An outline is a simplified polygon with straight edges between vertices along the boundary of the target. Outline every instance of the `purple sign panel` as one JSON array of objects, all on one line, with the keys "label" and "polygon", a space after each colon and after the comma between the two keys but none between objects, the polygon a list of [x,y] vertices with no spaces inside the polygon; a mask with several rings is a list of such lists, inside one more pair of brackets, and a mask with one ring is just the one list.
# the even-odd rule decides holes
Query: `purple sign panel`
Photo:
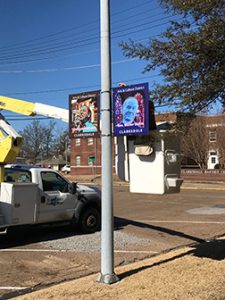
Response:
[{"label": "purple sign panel", "polygon": [[69,117],[70,136],[71,138],[76,137],[98,137],[98,123],[99,125],[98,118],[99,96],[99,91],[94,91],[92,92],[87,92],[79,94],[69,95],[70,119]]},{"label": "purple sign panel", "polygon": [[144,135],[148,134],[149,130],[148,121],[149,100],[148,91],[148,83],[143,83],[113,89],[113,102],[114,116],[113,120],[114,124],[114,136],[127,135]]}]

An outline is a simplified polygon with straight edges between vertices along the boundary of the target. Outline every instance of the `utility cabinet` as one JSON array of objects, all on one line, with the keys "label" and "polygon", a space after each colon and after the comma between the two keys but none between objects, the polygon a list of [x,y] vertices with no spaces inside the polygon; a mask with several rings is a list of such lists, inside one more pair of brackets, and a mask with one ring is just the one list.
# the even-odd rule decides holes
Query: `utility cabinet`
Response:
[{"label": "utility cabinet", "polygon": [[[118,139],[116,164],[118,176],[123,180],[129,181],[130,185],[130,192],[139,193],[157,194],[176,193],[180,192],[180,187],[183,181],[180,176],[180,166],[181,162],[180,145],[180,138],[177,134],[164,130],[160,131],[154,130],[147,136],[140,136],[126,137],[127,140]],[[128,160],[123,161],[122,157]],[[122,145],[126,141],[126,146]]]}]

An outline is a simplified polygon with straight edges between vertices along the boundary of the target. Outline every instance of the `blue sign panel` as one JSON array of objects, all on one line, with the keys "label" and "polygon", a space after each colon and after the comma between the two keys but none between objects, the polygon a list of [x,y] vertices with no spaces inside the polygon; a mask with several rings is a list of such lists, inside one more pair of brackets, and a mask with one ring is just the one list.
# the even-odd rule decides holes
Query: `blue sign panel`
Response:
[{"label": "blue sign panel", "polygon": [[115,136],[136,135],[144,135],[148,134],[149,130],[149,122],[148,118],[149,114],[149,102],[148,87],[148,83],[142,83],[123,87],[113,88],[113,103],[114,115],[113,113],[114,134]]}]

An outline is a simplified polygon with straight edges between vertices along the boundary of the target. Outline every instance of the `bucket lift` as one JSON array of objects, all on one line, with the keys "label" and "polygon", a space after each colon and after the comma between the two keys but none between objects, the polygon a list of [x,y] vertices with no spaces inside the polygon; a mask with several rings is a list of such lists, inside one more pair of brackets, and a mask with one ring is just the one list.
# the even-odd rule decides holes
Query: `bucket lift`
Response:
[{"label": "bucket lift", "polygon": [[0,182],[4,182],[4,165],[10,162],[14,161],[20,150],[22,143],[22,138],[14,129],[5,119],[0,113]]},{"label": "bucket lift", "polygon": [[[53,118],[60,119],[68,124],[69,114],[68,110],[60,108],[53,106],[21,100],[0,96],[0,110],[7,110],[21,114],[29,116],[41,115]],[[11,162],[14,162],[21,148],[22,144],[22,138],[10,124],[6,121],[4,117],[0,114],[0,183],[4,181],[4,165]]]}]

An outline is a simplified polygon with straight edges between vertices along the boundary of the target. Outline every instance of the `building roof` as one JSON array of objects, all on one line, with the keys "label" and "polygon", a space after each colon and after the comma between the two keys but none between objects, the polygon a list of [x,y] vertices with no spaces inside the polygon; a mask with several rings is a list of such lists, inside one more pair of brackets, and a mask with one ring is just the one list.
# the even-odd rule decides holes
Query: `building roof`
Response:
[{"label": "building roof", "polygon": [[49,159],[48,159],[40,161],[41,162],[36,163],[36,165],[65,165],[66,163],[66,161],[61,157],[58,158],[54,157]]}]

